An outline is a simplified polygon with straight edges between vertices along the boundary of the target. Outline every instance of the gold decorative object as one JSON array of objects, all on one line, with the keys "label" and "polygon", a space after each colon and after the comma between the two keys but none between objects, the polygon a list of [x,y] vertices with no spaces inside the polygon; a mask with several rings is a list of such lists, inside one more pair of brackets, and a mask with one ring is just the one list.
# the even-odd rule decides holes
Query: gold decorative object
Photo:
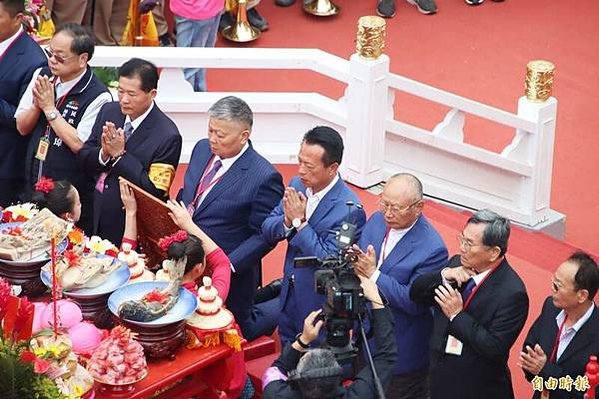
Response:
[{"label": "gold decorative object", "polygon": [[329,0],[314,0],[309,2],[304,2],[303,8],[305,12],[317,16],[330,16],[337,15],[341,8]]},{"label": "gold decorative object", "polygon": [[549,61],[541,60],[532,60],[527,65],[527,71],[525,83],[525,94],[528,100],[535,102],[544,102],[550,97],[551,97],[554,78],[555,65]]},{"label": "gold decorative object", "polygon": [[[236,42],[249,42],[257,39],[260,35],[260,31],[249,23],[247,19],[247,10],[248,0],[233,0],[228,5],[232,10],[236,8],[237,14],[235,24],[232,25],[222,30],[221,35],[228,40]],[[234,3],[237,3],[236,7]]]},{"label": "gold decorative object", "polygon": [[380,57],[383,52],[385,43],[386,21],[381,17],[377,16],[364,16],[359,18],[356,45],[356,51],[360,57],[367,59],[376,59]]}]

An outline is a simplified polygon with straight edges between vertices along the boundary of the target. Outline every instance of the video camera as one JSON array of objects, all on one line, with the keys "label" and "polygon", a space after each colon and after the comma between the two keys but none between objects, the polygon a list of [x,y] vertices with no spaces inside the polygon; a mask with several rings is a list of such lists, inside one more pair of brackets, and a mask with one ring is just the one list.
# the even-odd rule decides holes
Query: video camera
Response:
[{"label": "video camera", "polygon": [[[350,341],[350,332],[358,316],[365,313],[365,300],[360,280],[354,272],[352,263],[355,259],[355,255],[350,250],[355,240],[357,226],[345,220],[341,225],[339,231],[332,231],[336,236],[337,254],[320,260],[315,257],[299,257],[294,259],[294,267],[315,266],[319,268],[314,275],[316,293],[326,296],[326,301],[323,307],[323,311],[319,317],[324,320],[326,331],[326,341],[328,348],[332,350],[339,361],[350,359],[356,355],[357,351]],[[349,209],[354,206],[362,208],[360,204],[355,205],[351,202],[347,202]]]}]

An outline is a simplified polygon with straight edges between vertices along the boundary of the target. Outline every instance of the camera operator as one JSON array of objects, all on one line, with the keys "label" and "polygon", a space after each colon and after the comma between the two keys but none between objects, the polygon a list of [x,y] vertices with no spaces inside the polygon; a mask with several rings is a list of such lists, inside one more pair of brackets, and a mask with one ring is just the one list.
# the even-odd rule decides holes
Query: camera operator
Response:
[{"label": "camera operator", "polygon": [[[341,383],[343,371],[337,362],[333,353],[327,349],[315,349],[307,350],[310,343],[316,339],[323,324],[322,320],[316,321],[321,311],[317,310],[309,314],[304,321],[303,331],[294,342],[286,344],[280,356],[265,373],[262,380],[263,384],[264,399],[275,398],[357,398],[364,399],[377,397],[373,373],[369,366],[362,369],[348,387],[343,387]],[[361,276],[360,278],[365,297],[372,303],[372,311],[371,323],[377,350],[373,357],[373,364],[383,386],[387,386],[391,378],[397,350],[393,332],[393,316],[390,310],[384,305],[375,283]]]}]

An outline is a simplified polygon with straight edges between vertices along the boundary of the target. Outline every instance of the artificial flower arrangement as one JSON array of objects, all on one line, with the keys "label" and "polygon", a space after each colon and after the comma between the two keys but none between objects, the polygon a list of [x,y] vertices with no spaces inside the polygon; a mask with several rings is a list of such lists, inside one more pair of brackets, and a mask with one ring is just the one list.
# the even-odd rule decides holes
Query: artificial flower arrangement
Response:
[{"label": "artificial flower arrangement", "polygon": [[23,21],[24,28],[37,42],[51,38],[54,34],[55,28],[51,18],[51,11],[47,8],[45,0],[25,0],[25,11]]},{"label": "artificial flower arrangement", "polygon": [[43,346],[40,342],[52,342],[43,338],[43,334],[32,338],[31,335],[34,307],[26,298],[18,298],[11,295],[11,286],[0,277],[0,371],[0,397],[8,399],[26,398],[31,399],[63,399],[80,398],[91,389],[93,382],[88,376],[86,384],[70,384],[66,386],[66,373],[56,366],[56,359],[70,352],[67,341]]},{"label": "artificial flower arrangement", "polygon": [[1,222],[4,223],[25,222],[35,216],[39,211],[35,204],[27,202],[29,203],[18,204],[10,206],[2,210]]}]

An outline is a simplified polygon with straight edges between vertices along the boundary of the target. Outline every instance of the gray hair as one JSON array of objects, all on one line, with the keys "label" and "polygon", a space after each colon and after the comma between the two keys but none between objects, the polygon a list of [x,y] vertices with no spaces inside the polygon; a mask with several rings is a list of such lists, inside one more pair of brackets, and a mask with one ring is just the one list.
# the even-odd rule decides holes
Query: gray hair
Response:
[{"label": "gray hair", "polygon": [[482,241],[484,245],[492,247],[496,246],[500,248],[500,256],[503,256],[507,252],[509,236],[510,236],[510,221],[506,218],[501,216],[495,212],[488,209],[483,209],[476,212],[468,219],[467,224],[480,224],[482,223],[486,225],[483,234]]},{"label": "gray hair", "polygon": [[391,176],[388,180],[388,182],[395,180],[404,180],[409,183],[413,191],[415,196],[415,200],[423,200],[423,186],[420,180],[413,174],[407,173],[401,172],[403,173],[397,173]]},{"label": "gray hair", "polygon": [[[303,398],[312,399],[318,399],[331,397],[336,392],[341,380],[341,374],[339,365],[332,351],[327,349],[312,349],[305,354],[299,361],[297,367],[297,372],[302,378],[299,383],[300,390]],[[332,376],[320,370],[325,370],[328,368],[336,368]]]},{"label": "gray hair", "polygon": [[242,124],[251,130],[253,123],[253,114],[251,109],[245,101],[235,96],[228,96],[220,99],[211,106],[208,111],[208,114],[210,118],[218,119],[228,121],[237,122]]}]

